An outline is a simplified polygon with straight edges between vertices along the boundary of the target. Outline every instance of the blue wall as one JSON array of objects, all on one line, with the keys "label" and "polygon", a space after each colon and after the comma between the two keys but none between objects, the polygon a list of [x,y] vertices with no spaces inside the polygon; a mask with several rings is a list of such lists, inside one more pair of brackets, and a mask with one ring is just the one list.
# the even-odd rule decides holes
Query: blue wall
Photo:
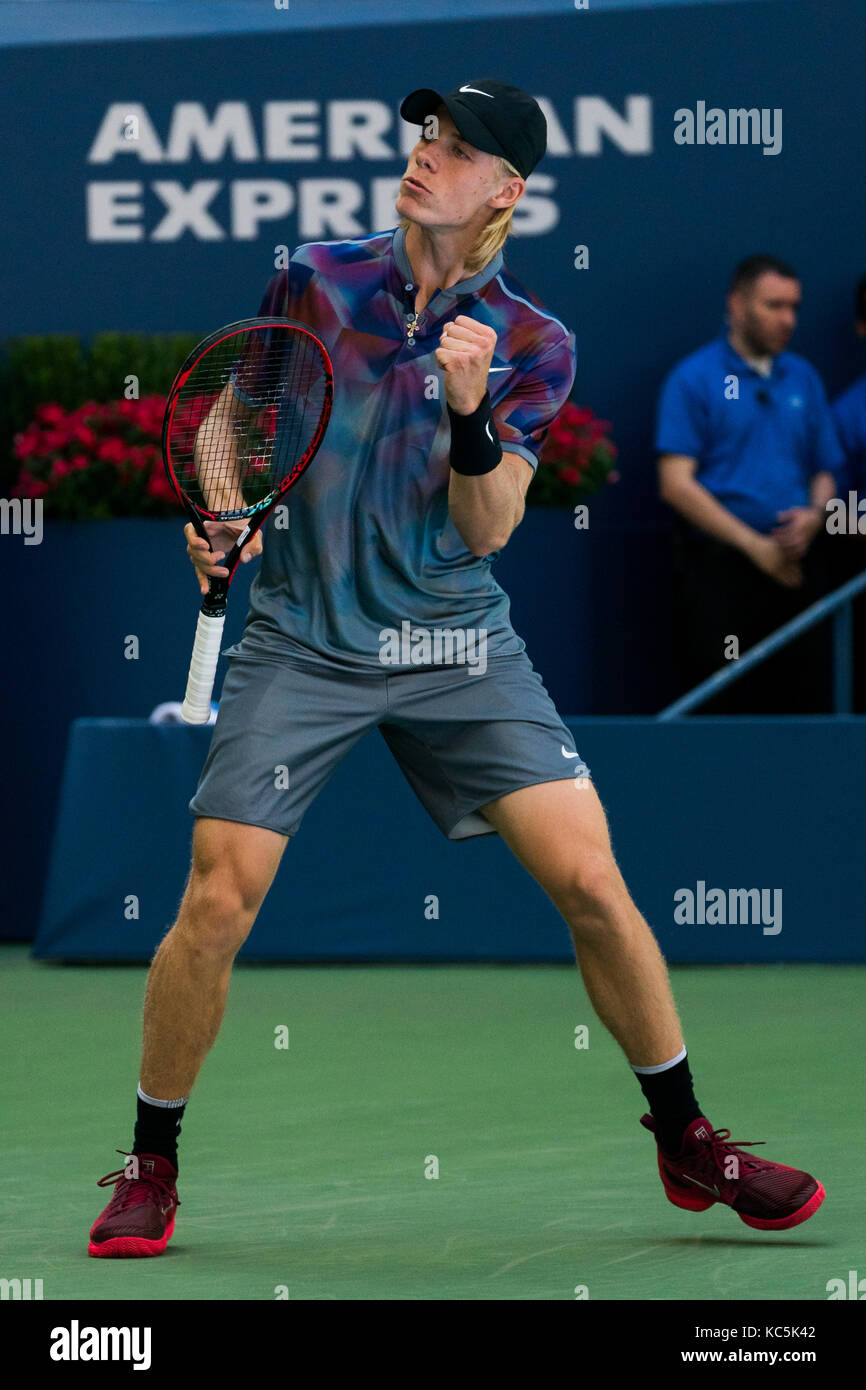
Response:
[{"label": "blue wall", "polygon": [[[125,4],[114,0],[42,0],[12,4],[7,1],[0,12],[0,44],[37,44],[115,38],[169,37],[273,31],[283,33],[304,29],[322,30],[340,26],[379,25],[392,23],[395,0],[280,0],[282,7],[262,5],[259,0],[148,0]],[[581,4],[594,12],[616,9],[637,9],[658,6],[733,3],[764,3],[768,0],[590,0],[533,0],[436,0],[436,17],[441,24],[471,17],[493,17],[499,20],[527,13],[573,13]],[[400,0],[401,22],[430,22],[429,0]]]},{"label": "blue wall", "polygon": [[[655,396],[665,372],[682,355],[720,330],[728,271],[741,256],[762,248],[778,253],[799,268],[805,289],[801,326],[791,345],[816,363],[834,394],[866,367],[866,351],[850,328],[852,286],[866,268],[863,244],[861,123],[866,7],[858,0],[786,2],[576,12],[460,22],[422,24],[0,50],[0,89],[9,114],[5,153],[13,175],[1,232],[5,265],[14,265],[4,320],[5,333],[115,329],[203,331],[256,310],[278,245],[311,238],[310,181],[341,178],[358,190],[357,229],[394,224],[383,194],[375,216],[373,182],[398,178],[405,164],[397,148],[399,100],[415,84],[451,85],[479,71],[503,74],[549,102],[558,122],[550,153],[530,182],[532,197],[549,199],[557,225],[542,234],[515,237],[507,249],[508,264],[576,331],[579,350],[578,398],[614,423],[623,477],[593,504],[591,525],[611,524],[610,539],[599,551],[602,642],[593,653],[597,710],[614,714],[656,711],[670,695],[667,667],[658,657],[669,623],[668,513],[656,499],[651,439]],[[200,102],[210,115],[221,101],[241,102],[249,124],[252,154],[262,154],[263,105],[280,100],[318,102],[308,142],[321,144],[321,157],[307,160],[163,157],[178,102]],[[755,146],[682,146],[673,142],[674,111],[698,103],[782,109],[782,150],[767,157]],[[344,100],[380,102],[391,127],[381,136],[392,157],[340,159],[326,132]],[[629,154],[603,135],[596,154],[576,152],[576,109],[584,141],[592,133],[584,101],[596,96],[624,115],[629,97],[647,103],[646,145]],[[154,185],[173,181],[184,187],[209,179],[220,185],[209,206],[214,241],[188,231],[166,241],[153,238],[166,210]],[[234,234],[230,206],[243,180],[268,179],[289,184],[299,207],[245,239]],[[88,159],[111,104],[141,103],[152,126],[154,162],[144,162],[133,143],[105,163]],[[89,241],[88,195],[113,182],[130,183],[142,209],[126,227],[138,240]],[[573,269],[573,247],[589,246],[590,269]],[[632,665],[623,679],[621,623]],[[315,235],[350,235],[343,222]]]},{"label": "blue wall", "polygon": [[[866,751],[866,719],[816,720],[712,720],[665,723],[643,720],[569,720],[576,746],[588,762],[609,817],[614,847],[634,899],[651,924],[669,961],[849,961],[866,959],[861,883],[862,819],[849,813],[858,800]],[[241,954],[248,960],[570,960],[574,955],[567,928],[550,901],[496,835],[452,843],[440,834],[410,790],[378,733],[371,730],[348,754],[307,812]],[[152,727],[137,721],[82,721],[75,725],[36,954],[67,959],[148,960],[174,917],[187,872],[192,819],[186,808],[208,746],[208,730]],[[760,891],[750,904],[731,895],[736,889]],[[435,916],[425,913],[430,894],[439,901]]]},{"label": "blue wall", "polygon": [[[209,0],[193,4],[188,0],[141,0],[132,4],[118,4],[116,0],[39,0],[39,7],[32,3],[10,4],[7,0],[0,12],[0,44],[68,43],[80,40],[164,38],[219,33],[294,33],[299,29],[323,29],[392,24],[394,0],[280,0],[283,7],[262,5],[259,0]],[[652,7],[704,4],[766,4],[768,0],[436,0],[436,17],[441,25],[467,18],[495,18],[499,23],[520,14],[572,14],[581,6],[595,14],[607,10],[645,10]],[[400,0],[401,24],[429,24],[430,0]]]}]

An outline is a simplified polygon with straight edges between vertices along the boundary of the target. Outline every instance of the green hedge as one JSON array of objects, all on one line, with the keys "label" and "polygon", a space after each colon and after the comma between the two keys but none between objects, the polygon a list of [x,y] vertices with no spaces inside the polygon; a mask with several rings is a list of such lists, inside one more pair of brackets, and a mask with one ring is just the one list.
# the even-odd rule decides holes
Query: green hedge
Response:
[{"label": "green hedge", "polygon": [[[0,347],[0,496],[8,496],[18,477],[19,465],[13,454],[13,437],[32,421],[36,407],[53,401],[69,411],[90,400],[105,403],[122,400],[127,377],[138,377],[138,396],[166,395],[181,364],[206,333],[152,335],[135,333],[104,332],[96,335],[86,347],[76,335],[47,335],[10,338]],[[595,492],[612,470],[612,457],[602,441],[580,486],[564,483],[555,468],[541,465],[527,497],[530,505],[570,506]]]},{"label": "green hedge", "polygon": [[89,399],[105,403],[123,398],[125,379],[131,375],[138,377],[140,397],[166,393],[180,365],[205,333],[152,335],[107,332],[96,335],[87,346],[77,336],[56,334],[10,338],[4,342],[0,359],[0,495],[7,496],[18,476],[18,463],[12,453],[13,436],[31,422],[36,406],[54,401],[70,411]]}]

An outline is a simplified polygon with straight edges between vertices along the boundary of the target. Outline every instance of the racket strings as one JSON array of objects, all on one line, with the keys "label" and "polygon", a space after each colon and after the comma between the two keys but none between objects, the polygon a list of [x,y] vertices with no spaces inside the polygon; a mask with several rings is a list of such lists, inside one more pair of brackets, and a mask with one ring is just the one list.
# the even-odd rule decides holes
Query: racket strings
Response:
[{"label": "racket strings", "polygon": [[317,438],[325,412],[329,377],[320,347],[315,338],[296,329],[274,325],[234,334],[212,345],[193,366],[178,392],[169,437],[169,455],[180,488],[195,505],[220,516],[240,515],[256,508],[300,466]]}]

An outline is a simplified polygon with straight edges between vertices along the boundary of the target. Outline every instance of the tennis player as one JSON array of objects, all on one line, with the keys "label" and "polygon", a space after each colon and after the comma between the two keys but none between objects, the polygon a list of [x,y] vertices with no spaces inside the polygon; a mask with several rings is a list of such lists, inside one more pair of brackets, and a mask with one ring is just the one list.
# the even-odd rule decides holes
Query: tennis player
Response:
[{"label": "tennis player", "polygon": [[[625,1054],[649,1106],[641,1122],[655,1137],[660,1175],[670,1202],[693,1211],[726,1203],[747,1225],[774,1232],[810,1218],[825,1192],[810,1174],[753,1157],[709,1123],[697,1101],[665,965],[654,936],[631,900],[612,853],[605,815],[583,761],[509,621],[509,600],[492,575],[491,563],[520,521],[541,445],[571,390],[575,373],[575,337],[504,266],[502,250],[516,205],[546,147],[546,118],[531,96],[499,80],[477,79],[443,95],[431,89],[414,90],[400,106],[403,118],[422,127],[399,189],[397,228],[357,239],[302,245],[270,282],[259,312],[302,320],[322,338],[334,362],[335,398],[330,427],[315,463],[293,491],[288,529],[269,524],[247,553],[263,555],[242,640],[232,649],[210,751],[190,809],[195,818],[191,869],[176,923],[161,943],[148,974],[134,1144],[124,1169],[99,1180],[115,1192],[89,1234],[91,1256],[141,1256],[162,1253],[175,1226],[180,1125],[196,1076],[221,1024],[234,957],[250,931],[285,850],[312,799],[365,731],[377,726],[422,805],[450,841],[498,833],[555,904],[571,931],[578,965],[594,1008]],[[205,592],[240,525],[209,523],[213,551],[186,526],[188,553]]]}]

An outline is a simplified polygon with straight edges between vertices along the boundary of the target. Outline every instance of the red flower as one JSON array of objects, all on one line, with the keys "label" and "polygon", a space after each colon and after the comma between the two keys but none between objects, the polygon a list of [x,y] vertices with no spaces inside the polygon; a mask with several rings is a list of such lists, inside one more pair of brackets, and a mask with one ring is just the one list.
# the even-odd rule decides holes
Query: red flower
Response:
[{"label": "red flower", "polygon": [[164,501],[177,501],[176,495],[172,486],[168,480],[163,469],[154,470],[148,481],[147,488],[148,495],[157,500]]},{"label": "red flower", "polygon": [[25,475],[13,490],[13,495],[25,498],[38,498],[43,496],[48,490],[48,485],[44,482],[35,479],[28,475]]},{"label": "red flower", "polygon": [[[165,398],[154,394],[141,400],[122,399],[105,403],[87,401],[67,413],[57,402],[46,401],[35,409],[32,423],[14,438],[14,453],[21,471],[11,495],[23,497],[46,497],[46,508],[66,520],[89,515],[167,515],[176,512],[177,498],[162,468],[160,445]],[[190,448],[198,425],[213,403],[213,394],[184,403]],[[91,497],[90,478],[104,480],[109,473],[101,498]]]},{"label": "red flower", "polygon": [[126,458],[128,449],[120,439],[114,437],[101,441],[96,450],[96,457],[100,459],[118,464]]},{"label": "red flower", "polygon": [[541,460],[546,466],[541,472],[538,499],[542,504],[565,504],[575,496],[593,494],[609,475],[616,451],[609,438],[610,422],[596,417],[590,408],[567,401],[545,432]]},{"label": "red flower", "polygon": [[16,457],[23,459],[31,457],[38,448],[38,432],[31,427],[14,437],[14,450]]},{"label": "red flower", "polygon": [[598,419],[594,419],[589,426],[591,436],[596,439],[601,437],[608,433],[612,427],[609,421]]},{"label": "red flower", "polygon": [[61,429],[45,430],[42,437],[42,447],[47,450],[54,451],[64,448],[69,441],[69,434],[67,430]]},{"label": "red flower", "polygon": [[57,403],[46,403],[37,407],[35,414],[35,419],[45,424],[58,424],[66,419],[66,413],[63,408]]}]

